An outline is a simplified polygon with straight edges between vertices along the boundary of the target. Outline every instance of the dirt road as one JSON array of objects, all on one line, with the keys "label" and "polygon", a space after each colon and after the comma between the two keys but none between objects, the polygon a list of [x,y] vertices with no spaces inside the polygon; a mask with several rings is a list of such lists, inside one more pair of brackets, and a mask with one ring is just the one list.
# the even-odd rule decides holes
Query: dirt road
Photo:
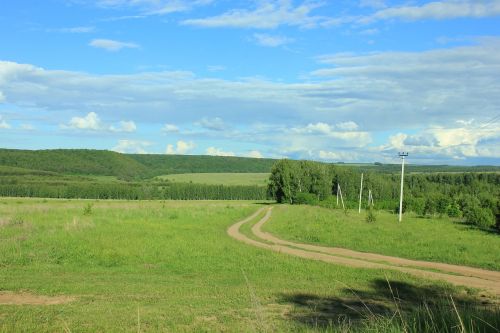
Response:
[{"label": "dirt road", "polygon": [[[287,241],[278,238],[261,230],[262,225],[268,221],[272,214],[272,207],[260,209],[249,217],[229,227],[227,231],[228,235],[247,244],[262,248],[303,258],[360,268],[385,269],[395,270],[430,279],[446,281],[453,284],[486,290],[495,295],[500,297],[500,272],[470,267],[440,263],[406,259],[378,254],[361,252],[340,248],[318,246]],[[251,239],[240,232],[240,226],[253,220],[265,210],[266,215],[252,227],[252,232],[259,240]]]}]

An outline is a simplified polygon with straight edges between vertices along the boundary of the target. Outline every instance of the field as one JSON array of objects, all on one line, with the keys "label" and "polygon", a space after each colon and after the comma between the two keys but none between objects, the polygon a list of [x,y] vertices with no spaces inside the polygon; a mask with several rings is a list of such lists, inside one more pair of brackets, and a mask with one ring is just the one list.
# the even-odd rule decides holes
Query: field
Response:
[{"label": "field", "polygon": [[[474,322],[475,327],[491,331],[500,324],[498,309],[483,298],[480,303],[474,290],[452,287],[445,283],[424,280],[390,270],[358,269],[306,260],[249,246],[228,237],[226,228],[256,211],[262,204],[246,201],[122,201],[11,199],[0,199],[0,297],[8,297],[19,303],[33,303],[29,305],[0,305],[0,331],[72,332],[93,331],[182,331],[342,331],[348,328],[354,331],[422,331],[426,327],[439,331],[460,324],[451,306],[455,304],[468,329],[473,315],[488,323]],[[291,217],[298,222],[304,207],[288,207],[275,211],[277,225]],[[396,301],[390,288],[399,294]],[[409,246],[403,238],[401,246]],[[449,254],[461,257],[461,253]]]},{"label": "field", "polygon": [[264,229],[282,238],[300,242],[333,246],[368,252],[373,252],[412,259],[443,262],[447,263],[481,267],[487,269],[500,270],[500,254],[492,249],[500,249],[500,239],[494,231],[486,231],[475,228],[453,219],[446,217],[421,218],[412,213],[405,214],[402,222],[398,224],[397,215],[383,211],[375,211],[377,222],[369,223],[365,222],[366,211],[350,210],[347,217],[341,209],[328,209],[303,205],[294,207],[283,205],[276,208],[277,212],[269,224],[265,225]]},{"label": "field", "polygon": [[269,173],[191,173],[187,174],[176,174],[160,176],[157,178],[173,182],[206,184],[213,185],[226,185],[230,186],[235,185],[249,185],[266,186],[270,175]]}]

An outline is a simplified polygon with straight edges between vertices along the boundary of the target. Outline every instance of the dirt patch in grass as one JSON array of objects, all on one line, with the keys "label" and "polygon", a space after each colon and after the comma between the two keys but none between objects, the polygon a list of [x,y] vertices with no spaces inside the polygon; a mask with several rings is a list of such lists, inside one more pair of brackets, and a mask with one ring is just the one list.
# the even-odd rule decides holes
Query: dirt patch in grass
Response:
[{"label": "dirt patch in grass", "polygon": [[17,293],[6,291],[0,291],[0,305],[54,305],[68,303],[75,299],[74,297],[64,296],[50,296],[36,295],[29,293],[25,292]]}]

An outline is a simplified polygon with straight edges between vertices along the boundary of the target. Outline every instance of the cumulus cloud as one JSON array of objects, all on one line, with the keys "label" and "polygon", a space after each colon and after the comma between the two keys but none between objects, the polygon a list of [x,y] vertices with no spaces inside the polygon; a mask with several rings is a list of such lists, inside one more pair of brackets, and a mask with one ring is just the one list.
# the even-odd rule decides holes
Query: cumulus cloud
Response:
[{"label": "cumulus cloud", "polygon": [[165,133],[177,133],[179,132],[179,128],[175,125],[174,124],[170,124],[166,123],[162,128],[161,131]]},{"label": "cumulus cloud", "polygon": [[218,156],[235,156],[235,153],[230,151],[225,151],[219,148],[211,147],[210,147],[206,149],[206,153],[207,155]]},{"label": "cumulus cloud", "polygon": [[117,146],[113,147],[112,150],[122,153],[130,153],[145,154],[147,153],[146,149],[152,145],[154,143],[152,143],[148,141],[134,140],[119,140]]},{"label": "cumulus cloud", "polygon": [[290,38],[283,36],[276,35],[262,34],[254,34],[253,36],[257,44],[262,46],[271,47],[276,47],[288,44],[293,42],[294,40]]},{"label": "cumulus cloud", "polygon": [[192,141],[186,142],[187,141],[178,140],[175,146],[172,144],[168,144],[166,150],[166,154],[177,154],[181,155],[186,154],[193,150],[196,146]]},{"label": "cumulus cloud", "polygon": [[500,152],[498,145],[500,138],[500,126],[497,124],[492,124],[485,127],[470,126],[468,127],[454,127],[450,128],[436,127],[425,129],[416,134],[410,135],[403,133],[398,133],[389,137],[387,144],[379,147],[381,152],[393,154],[397,151],[408,151],[414,157],[427,159],[432,158],[439,159],[443,158],[460,159],[461,160],[472,157],[498,157]]},{"label": "cumulus cloud", "polygon": [[75,117],[71,118],[67,127],[72,128],[78,129],[93,130],[101,130],[103,126],[102,125],[101,121],[97,114],[94,112],[90,112],[84,117]]},{"label": "cumulus cloud", "polygon": [[136,132],[136,124],[132,121],[121,121],[116,125],[107,125],[102,122],[97,113],[93,112],[89,112],[86,116],[82,117],[72,117],[68,124],[64,124],[60,125],[61,128],[66,129],[74,129],[83,130],[100,131],[123,132]]},{"label": "cumulus cloud", "polygon": [[314,1],[305,1],[295,7],[292,0],[273,0],[271,1],[260,1],[258,7],[252,10],[242,9],[233,9],[220,15],[211,17],[196,19],[189,19],[182,22],[183,24],[211,28],[221,27],[266,29],[273,28],[283,25],[305,27],[315,27],[322,18],[310,14],[312,11],[322,5],[318,2]]},{"label": "cumulus cloud", "polygon": [[0,115],[0,129],[10,129],[11,127],[11,125],[7,123],[5,119]]},{"label": "cumulus cloud", "polygon": [[136,126],[134,122],[132,121],[120,121],[118,126],[113,126],[113,125],[109,127],[110,130],[116,132],[135,132],[136,130]]},{"label": "cumulus cloud", "polygon": [[89,45],[96,48],[100,48],[103,49],[107,51],[114,52],[119,51],[125,48],[139,48],[139,45],[131,42],[124,42],[108,39],[94,39],[90,41]]}]

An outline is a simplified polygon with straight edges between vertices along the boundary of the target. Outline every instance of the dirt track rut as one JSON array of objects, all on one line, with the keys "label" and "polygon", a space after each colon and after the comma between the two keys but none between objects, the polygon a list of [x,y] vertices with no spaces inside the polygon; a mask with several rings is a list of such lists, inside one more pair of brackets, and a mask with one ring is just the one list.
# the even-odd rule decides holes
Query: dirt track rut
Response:
[{"label": "dirt track rut", "polygon": [[[245,219],[230,226],[227,231],[228,235],[247,244],[262,248],[303,258],[360,268],[385,269],[395,270],[411,274],[420,277],[437,280],[443,280],[453,284],[486,290],[495,295],[500,296],[500,272],[471,267],[424,261],[406,259],[372,253],[361,252],[340,248],[319,246],[294,242],[283,240],[261,230],[262,225],[268,221],[272,214],[272,207],[260,209]],[[252,227],[252,232],[260,241],[252,239],[239,232],[240,226],[253,220],[265,210],[266,215]],[[439,271],[430,271],[430,269]]]}]

